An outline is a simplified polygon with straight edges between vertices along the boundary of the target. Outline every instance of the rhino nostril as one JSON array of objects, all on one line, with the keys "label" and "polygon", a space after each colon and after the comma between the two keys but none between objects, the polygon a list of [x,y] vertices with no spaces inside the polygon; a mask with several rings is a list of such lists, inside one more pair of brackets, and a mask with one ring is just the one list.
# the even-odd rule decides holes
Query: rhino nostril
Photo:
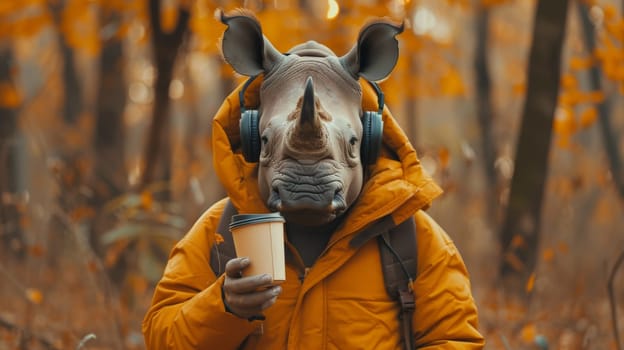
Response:
[{"label": "rhino nostril", "polygon": [[346,204],[344,198],[341,193],[342,191],[343,190],[339,189],[337,191],[336,189],[331,205],[332,210],[334,213],[344,211],[342,210],[346,209]]},{"label": "rhino nostril", "polygon": [[279,195],[278,189],[274,187],[269,198],[268,203],[269,207],[271,210],[282,211],[283,205],[282,206],[282,201]]}]

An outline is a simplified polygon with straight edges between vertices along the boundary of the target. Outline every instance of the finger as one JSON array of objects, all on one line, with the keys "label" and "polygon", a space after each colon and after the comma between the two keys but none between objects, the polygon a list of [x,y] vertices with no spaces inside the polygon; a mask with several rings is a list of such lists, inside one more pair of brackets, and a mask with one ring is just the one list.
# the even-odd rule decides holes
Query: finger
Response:
[{"label": "finger", "polygon": [[246,277],[236,278],[228,278],[227,276],[223,286],[226,293],[240,294],[244,294],[254,292],[260,289],[263,289],[271,286],[273,280],[271,276],[267,274],[260,275],[255,275]]},{"label": "finger", "polygon": [[226,264],[225,268],[225,272],[226,276],[233,278],[239,278],[241,275],[241,271],[251,263],[247,257],[239,257],[241,258],[236,258],[229,260]]},{"label": "finger", "polygon": [[274,296],[268,301],[262,304],[261,309],[262,310],[264,310],[268,308],[274,304],[275,304],[276,300],[277,300],[277,296]]},{"label": "finger", "polygon": [[269,289],[257,292],[245,294],[236,294],[226,295],[226,301],[230,307],[232,309],[239,314],[252,315],[257,314],[266,308],[274,304],[277,297],[281,292],[281,287],[277,286]]},{"label": "finger", "polygon": [[264,310],[274,305],[277,300],[277,298],[282,292],[282,287],[278,286],[276,286],[272,288],[271,287],[272,291],[273,297],[264,303],[260,308],[263,310]]}]

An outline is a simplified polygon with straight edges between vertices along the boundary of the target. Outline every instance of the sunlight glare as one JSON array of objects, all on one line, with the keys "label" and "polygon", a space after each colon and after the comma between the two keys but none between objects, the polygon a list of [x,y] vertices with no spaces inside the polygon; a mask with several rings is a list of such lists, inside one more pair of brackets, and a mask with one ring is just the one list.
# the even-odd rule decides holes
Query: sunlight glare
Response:
[{"label": "sunlight glare", "polygon": [[434,13],[430,9],[424,8],[419,8],[413,16],[413,29],[416,35],[423,35],[428,33],[435,27],[437,23],[437,19]]},{"label": "sunlight glare", "polygon": [[336,17],[339,13],[340,12],[340,8],[336,0],[328,0],[328,8],[326,16],[327,19],[332,19]]}]

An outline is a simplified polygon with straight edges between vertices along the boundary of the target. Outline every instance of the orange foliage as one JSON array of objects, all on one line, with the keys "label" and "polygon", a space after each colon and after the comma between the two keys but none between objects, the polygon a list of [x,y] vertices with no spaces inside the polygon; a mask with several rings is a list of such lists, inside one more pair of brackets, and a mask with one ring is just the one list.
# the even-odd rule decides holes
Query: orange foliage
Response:
[{"label": "orange foliage", "polygon": [[177,25],[178,21],[179,10],[176,3],[169,1],[161,1],[162,7],[161,6],[160,23],[163,33],[170,33],[174,30]]},{"label": "orange foliage", "polygon": [[442,75],[440,79],[441,91],[442,95],[454,97],[460,96],[464,95],[465,91],[465,87],[463,83],[463,80],[459,72],[454,67],[449,67],[446,72]]},{"label": "orange foliage", "polygon": [[22,100],[21,95],[14,85],[7,82],[0,82],[0,107],[11,109],[13,109],[19,106]]},{"label": "orange foliage", "polygon": [[593,106],[586,109],[580,114],[579,123],[581,128],[587,128],[593,125],[596,121],[598,117],[598,113],[595,107],[594,108]]},{"label": "orange foliage", "polygon": [[617,10],[611,5],[607,5],[603,7],[604,19],[603,24],[605,30],[598,32],[599,47],[597,47],[594,53],[595,59],[599,61],[604,75],[609,79],[620,82],[624,82],[624,52],[621,48],[624,43],[624,19],[619,15]]},{"label": "orange foliage", "polygon": [[100,52],[101,42],[99,36],[99,23],[96,9],[92,1],[86,0],[68,0],[68,4],[63,8],[60,29],[68,45],[72,48],[82,50],[91,55],[95,56]]},{"label": "orange foliage", "polygon": [[44,28],[50,25],[52,21],[50,14],[47,10],[45,0],[30,0],[28,1],[2,1],[0,5],[0,39],[14,37],[29,37],[38,33]]},{"label": "orange foliage", "polygon": [[218,45],[218,41],[221,35],[223,26],[215,19],[214,14],[216,8],[210,0],[196,0],[191,9],[191,16],[189,24],[191,31],[195,34],[197,49],[203,52],[216,54],[219,50]]},{"label": "orange foliage", "polygon": [[557,109],[554,121],[553,129],[555,133],[560,135],[569,136],[574,133],[577,129],[576,121],[573,115],[571,108],[561,107]]},{"label": "orange foliage", "polygon": [[596,63],[594,58],[592,57],[586,57],[582,58],[578,57],[575,57],[571,58],[569,63],[570,67],[570,69],[575,70],[584,70],[590,68]]},{"label": "orange foliage", "polygon": [[491,7],[505,4],[511,2],[510,0],[481,0],[480,2],[482,6],[487,7]]}]

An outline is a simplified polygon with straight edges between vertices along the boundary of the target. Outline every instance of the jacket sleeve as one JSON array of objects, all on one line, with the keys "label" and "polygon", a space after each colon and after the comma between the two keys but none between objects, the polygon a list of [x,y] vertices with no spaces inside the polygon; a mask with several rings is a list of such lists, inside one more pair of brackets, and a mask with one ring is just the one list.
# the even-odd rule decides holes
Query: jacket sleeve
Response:
[{"label": "jacket sleeve", "polygon": [[142,328],[147,349],[236,349],[258,326],[258,321],[251,322],[237,317],[225,311],[221,289],[224,280],[223,276],[216,278],[210,267],[210,248],[215,242],[215,231],[226,201],[219,201],[202,216],[181,241],[176,244],[171,253],[163,276],[156,287],[151,305],[143,321]]},{"label": "jacket sleeve", "polygon": [[450,238],[425,212],[419,212],[415,217],[418,229],[418,275],[414,285],[414,290],[416,295],[413,328],[416,347],[420,349],[483,349],[485,340],[478,330],[477,308],[471,293],[471,288],[467,270],[459,252]]}]

